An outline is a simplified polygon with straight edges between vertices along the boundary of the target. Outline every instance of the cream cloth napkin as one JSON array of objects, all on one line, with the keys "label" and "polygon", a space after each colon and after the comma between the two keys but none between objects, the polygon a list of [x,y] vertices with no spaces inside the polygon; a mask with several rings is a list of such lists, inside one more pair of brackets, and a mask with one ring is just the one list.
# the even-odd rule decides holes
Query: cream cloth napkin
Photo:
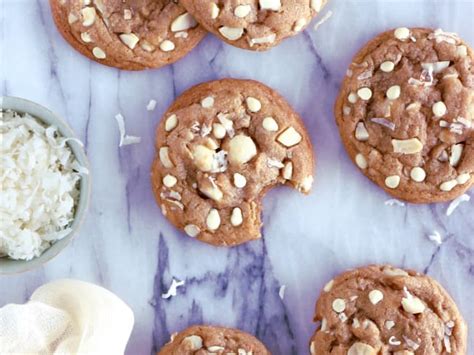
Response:
[{"label": "cream cloth napkin", "polygon": [[132,310],[114,294],[103,288],[86,282],[65,279],[49,283],[37,289],[33,294],[29,302],[23,305],[10,304],[0,309],[0,355],[9,354],[22,355],[31,354],[44,355],[87,354],[108,355],[123,354],[134,324],[134,318]]}]

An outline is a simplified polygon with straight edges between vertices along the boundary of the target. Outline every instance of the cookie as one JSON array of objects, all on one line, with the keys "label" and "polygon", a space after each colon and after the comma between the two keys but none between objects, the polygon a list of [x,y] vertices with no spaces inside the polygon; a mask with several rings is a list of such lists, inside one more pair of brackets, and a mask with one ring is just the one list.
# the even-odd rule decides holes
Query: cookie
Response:
[{"label": "cookie", "polygon": [[249,334],[236,329],[226,328],[213,326],[195,325],[179,333],[173,334],[170,341],[158,353],[158,355],[179,355],[194,354],[198,355],[205,354],[224,354],[247,355],[270,355],[270,353],[260,341],[253,336]]},{"label": "cookie", "polygon": [[141,70],[149,68],[158,68],[176,61],[185,55],[195,47],[205,35],[205,31],[185,9],[175,2],[170,0],[49,0],[57,28],[64,38],[77,50],[91,59],[106,65],[127,70]]},{"label": "cookie", "polygon": [[212,0],[181,0],[180,2],[198,21],[205,28],[226,42],[237,47],[257,51],[267,50],[275,46],[287,37],[293,36],[302,31],[320,11],[328,0]]},{"label": "cookie", "polygon": [[152,167],[152,188],[164,215],[177,227],[184,230],[189,236],[217,246],[234,246],[260,237],[261,218],[261,198],[269,189],[278,184],[286,184],[294,187],[304,193],[309,193],[313,182],[314,160],[311,142],[301,119],[281,96],[263,84],[249,80],[224,79],[198,85],[186,91],[168,109],[157,128],[156,141],[157,154]]},{"label": "cookie", "polygon": [[335,106],[335,115],[344,144],[351,158],[366,176],[396,198],[415,203],[441,202],[451,200],[467,191],[474,183],[474,52],[455,34],[440,30],[399,28],[381,34],[366,45],[355,57],[348,71]]},{"label": "cookie", "polygon": [[345,272],[326,284],[317,302],[314,320],[320,322],[319,328],[312,337],[310,344],[311,355],[323,354],[374,355],[378,354],[411,355],[451,354],[462,355],[466,353],[467,327],[454,302],[440,284],[428,276],[411,271],[398,269],[387,265],[383,266],[373,265]]}]

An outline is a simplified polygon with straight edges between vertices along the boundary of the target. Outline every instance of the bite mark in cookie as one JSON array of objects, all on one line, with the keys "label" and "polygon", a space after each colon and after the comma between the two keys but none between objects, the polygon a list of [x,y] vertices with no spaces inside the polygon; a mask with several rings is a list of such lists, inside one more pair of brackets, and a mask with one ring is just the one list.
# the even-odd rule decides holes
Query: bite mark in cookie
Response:
[{"label": "bite mark in cookie", "polygon": [[50,0],[54,20],[61,34],[73,47],[88,57],[103,64],[127,70],[140,70],[148,68],[157,68],[176,61],[186,54],[199,43],[206,33],[197,23],[193,17],[174,1],[168,0],[155,1],[151,0],[134,1],[130,0],[71,0],[66,2],[59,0]]},{"label": "bite mark in cookie", "polygon": [[261,199],[267,190],[278,184],[289,184],[304,193],[309,193],[313,182],[314,160],[311,142],[301,119],[279,95],[269,88],[255,81],[226,79],[199,85],[190,89],[178,98],[165,115],[157,130],[156,148],[157,155],[152,168],[152,187],[164,214],[176,227],[183,229],[190,236],[211,244],[229,246],[237,245],[260,237]]},{"label": "bite mark in cookie", "polygon": [[452,354],[463,355],[466,351],[466,325],[454,302],[442,287],[434,280],[427,276],[411,271],[407,271],[389,266],[379,266],[373,265],[345,272],[329,282],[324,288],[316,305],[315,320],[321,323],[311,340],[310,349],[311,354],[347,354],[358,355],[395,354],[400,355],[413,354]]},{"label": "bite mark in cookie", "polygon": [[286,38],[295,35],[304,29],[326,4],[327,0],[284,0],[255,0],[247,1],[222,0],[218,1],[198,0],[181,0],[182,5],[209,31],[215,34],[228,43],[241,48],[259,51],[270,49]]},{"label": "bite mark in cookie", "polygon": [[344,144],[351,157],[366,176],[397,198],[416,203],[441,202],[451,200],[462,194],[474,184],[474,54],[457,35],[439,30],[399,28],[382,34],[371,41],[356,55],[348,71],[335,107],[336,118]]},{"label": "bite mark in cookie", "polygon": [[211,326],[198,325],[190,327],[180,333],[176,333],[171,336],[171,340],[159,351],[157,355],[188,354],[192,353],[201,354],[224,354],[247,355],[270,355],[270,353],[260,341],[251,335],[236,329]]}]

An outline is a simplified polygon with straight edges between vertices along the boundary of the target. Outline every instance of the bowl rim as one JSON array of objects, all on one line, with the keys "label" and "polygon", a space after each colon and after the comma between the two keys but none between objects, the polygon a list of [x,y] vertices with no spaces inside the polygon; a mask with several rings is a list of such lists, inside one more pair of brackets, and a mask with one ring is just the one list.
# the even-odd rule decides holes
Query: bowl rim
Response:
[{"label": "bowl rim", "polygon": [[[66,142],[77,160],[80,164],[88,169],[89,174],[81,174],[79,189],[79,196],[77,203],[73,221],[71,225],[71,232],[61,239],[55,242],[39,256],[27,261],[25,260],[16,260],[4,257],[0,257],[0,276],[7,275],[17,274],[33,270],[45,264],[54,258],[70,244],[72,240],[79,231],[84,221],[88,211],[90,203],[91,191],[91,185],[90,164],[84,147],[73,140]],[[0,108],[3,110],[10,110],[21,113],[26,113],[46,124],[56,126],[60,134],[66,138],[73,138],[78,139],[74,131],[65,119],[47,108],[37,103],[27,99],[13,96],[0,96]]]}]

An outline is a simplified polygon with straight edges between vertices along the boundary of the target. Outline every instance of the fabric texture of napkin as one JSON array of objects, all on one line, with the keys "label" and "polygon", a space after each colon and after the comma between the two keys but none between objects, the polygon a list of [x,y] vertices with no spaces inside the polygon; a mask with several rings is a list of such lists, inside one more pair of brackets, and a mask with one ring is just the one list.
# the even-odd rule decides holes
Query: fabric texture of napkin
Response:
[{"label": "fabric texture of napkin", "polygon": [[108,355],[123,354],[132,330],[134,322],[133,312],[124,302],[111,292],[101,287],[85,282],[67,279],[52,282],[40,287],[33,293],[29,302],[23,305],[10,304],[0,308],[0,354],[44,355],[87,354]]}]

